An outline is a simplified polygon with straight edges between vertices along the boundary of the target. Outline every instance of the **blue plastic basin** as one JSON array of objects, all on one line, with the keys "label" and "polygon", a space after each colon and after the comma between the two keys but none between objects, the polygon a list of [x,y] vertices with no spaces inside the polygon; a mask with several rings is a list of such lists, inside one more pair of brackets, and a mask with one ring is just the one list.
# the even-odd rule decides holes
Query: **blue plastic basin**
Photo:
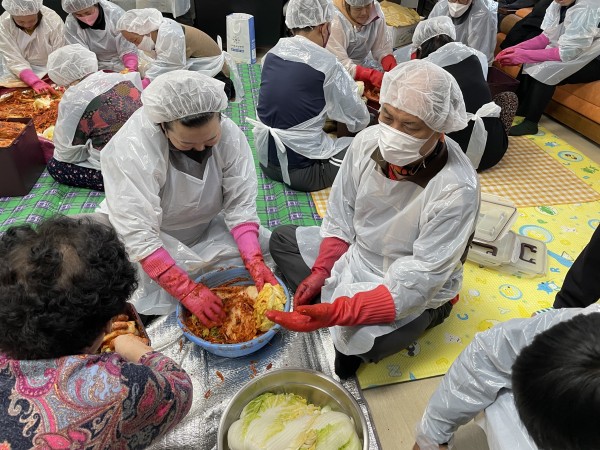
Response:
[{"label": "blue plastic basin", "polygon": [[[233,344],[217,344],[204,340],[192,333],[184,323],[183,318],[184,307],[179,303],[177,306],[177,321],[182,330],[184,335],[191,341],[213,354],[220,356],[232,358],[244,356],[255,352],[265,346],[275,335],[282,327],[276,323],[270,330],[250,341]],[[202,283],[210,288],[215,288],[224,284],[231,280],[236,279],[232,286],[238,286],[255,285],[248,271],[245,268],[237,267],[229,269],[210,272],[198,277],[197,282]],[[291,297],[287,288],[280,278],[276,277],[283,288],[287,299],[284,308],[285,311],[289,311],[291,306]]]}]

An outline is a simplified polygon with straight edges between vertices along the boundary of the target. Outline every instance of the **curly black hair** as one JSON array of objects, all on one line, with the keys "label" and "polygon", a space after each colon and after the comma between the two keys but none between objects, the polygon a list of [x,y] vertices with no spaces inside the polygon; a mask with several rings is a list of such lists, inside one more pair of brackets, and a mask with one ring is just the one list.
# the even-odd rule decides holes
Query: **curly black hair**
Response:
[{"label": "curly black hair", "polygon": [[11,227],[0,239],[0,350],[10,358],[22,360],[46,359],[81,353],[98,338],[110,319],[124,310],[127,301],[137,287],[137,271],[127,256],[124,246],[113,229],[86,218],[76,219],[58,216],[43,222],[36,230],[29,225]]}]

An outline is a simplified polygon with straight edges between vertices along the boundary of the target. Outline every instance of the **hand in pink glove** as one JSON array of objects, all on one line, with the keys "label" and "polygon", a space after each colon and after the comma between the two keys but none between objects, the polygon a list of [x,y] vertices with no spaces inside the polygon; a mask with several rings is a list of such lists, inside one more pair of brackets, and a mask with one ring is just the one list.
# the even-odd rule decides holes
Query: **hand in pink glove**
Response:
[{"label": "hand in pink glove", "polygon": [[383,284],[370,291],[360,292],[351,297],[339,297],[332,303],[323,303],[315,305],[301,306],[291,312],[284,312],[273,310],[267,311],[266,317],[270,320],[281,325],[286,328],[294,331],[309,332],[321,328],[335,326],[347,326],[379,324],[392,322],[395,318],[395,304],[389,291]]},{"label": "hand in pink glove", "polygon": [[387,72],[391,70],[397,66],[397,62],[395,58],[392,54],[386,56],[381,60],[381,64],[385,72]]},{"label": "hand in pink glove", "polygon": [[28,85],[38,94],[45,93],[49,93],[55,95],[56,91],[47,83],[43,81],[30,69],[25,69],[19,73],[19,78]]},{"label": "hand in pink glove", "polygon": [[527,50],[545,49],[550,42],[549,38],[542,32],[537,36],[528,40],[521,42],[513,47],[521,48]]},{"label": "hand in pink glove", "polygon": [[495,59],[502,65],[516,65],[530,63],[536,63],[550,61],[560,61],[560,54],[558,48],[552,48],[537,50],[527,50],[516,47],[510,47],[514,50],[501,56],[500,53]]},{"label": "hand in pink glove", "polygon": [[148,77],[142,79],[142,86],[144,90],[151,82],[151,81]]},{"label": "hand in pink glove", "polygon": [[204,285],[191,280],[186,272],[176,265],[175,261],[165,249],[162,247],[140,261],[144,271],[166,291],[178,300],[208,328],[222,323],[225,317],[221,299],[217,296]]},{"label": "hand in pink glove", "polygon": [[357,65],[354,79],[358,81],[369,82],[377,88],[381,88],[383,73],[377,70],[368,68],[358,65]]},{"label": "hand in pink glove", "polygon": [[319,254],[311,270],[311,274],[301,282],[296,291],[294,297],[294,308],[303,305],[309,304],[320,292],[327,278],[330,277],[331,270],[336,261],[347,251],[349,244],[339,238],[331,237],[326,237],[321,243],[319,250]]},{"label": "hand in pink glove", "polygon": [[257,290],[261,291],[265,283],[269,283],[275,286],[279,284],[272,272],[266,265],[264,261],[258,238],[259,225],[256,223],[247,222],[236,226],[231,231],[233,237],[236,242],[245,266],[255,283]]},{"label": "hand in pink glove", "polygon": [[135,53],[130,53],[123,55],[122,59],[124,66],[130,71],[134,71],[132,72],[138,71],[138,57],[137,52]]}]

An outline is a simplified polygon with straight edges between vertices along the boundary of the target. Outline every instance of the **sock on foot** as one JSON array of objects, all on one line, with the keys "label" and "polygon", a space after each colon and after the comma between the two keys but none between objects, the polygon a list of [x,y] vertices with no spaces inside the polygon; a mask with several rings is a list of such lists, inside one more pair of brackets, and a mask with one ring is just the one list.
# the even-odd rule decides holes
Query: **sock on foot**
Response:
[{"label": "sock on foot", "polygon": [[363,360],[359,356],[353,355],[346,355],[340,352],[336,348],[335,353],[335,361],[334,365],[335,373],[342,379],[346,379],[350,377],[355,375]]},{"label": "sock on foot", "polygon": [[509,131],[509,136],[515,136],[532,135],[538,133],[538,124],[529,120],[525,119],[523,122],[518,125],[512,127]]}]

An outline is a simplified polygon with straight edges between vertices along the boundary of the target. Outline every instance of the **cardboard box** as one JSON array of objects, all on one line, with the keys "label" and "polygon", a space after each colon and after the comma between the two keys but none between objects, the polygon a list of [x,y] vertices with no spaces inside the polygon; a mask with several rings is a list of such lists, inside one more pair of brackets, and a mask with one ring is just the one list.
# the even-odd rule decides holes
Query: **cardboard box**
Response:
[{"label": "cardboard box", "polygon": [[413,35],[416,28],[417,24],[405,26],[399,27],[388,27],[391,34],[393,48],[396,48],[411,44]]},{"label": "cardboard box", "polygon": [[26,127],[9,147],[0,147],[0,196],[4,197],[21,196],[27,195],[31,190],[46,166],[41,146],[36,133],[33,120],[29,118],[10,118],[2,120],[9,122],[18,122],[26,124]]}]

